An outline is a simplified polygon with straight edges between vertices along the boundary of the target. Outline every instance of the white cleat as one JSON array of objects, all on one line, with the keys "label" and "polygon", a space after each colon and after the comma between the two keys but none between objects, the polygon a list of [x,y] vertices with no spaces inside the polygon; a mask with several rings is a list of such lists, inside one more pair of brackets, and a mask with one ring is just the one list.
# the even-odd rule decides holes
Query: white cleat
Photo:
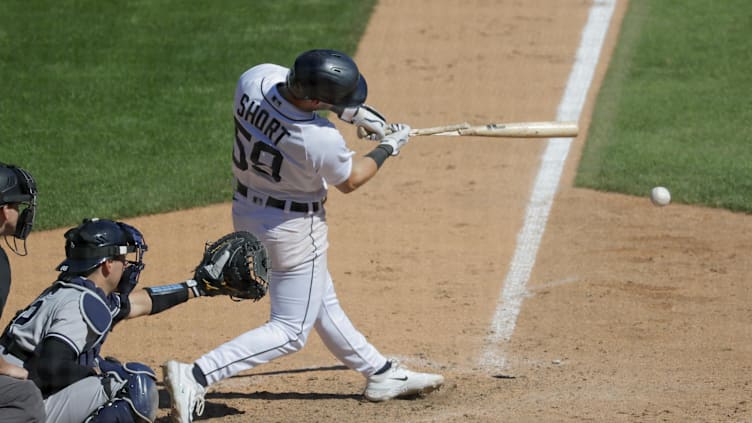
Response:
[{"label": "white cleat", "polygon": [[169,361],[162,365],[164,380],[164,384],[170,394],[172,407],[170,415],[172,421],[176,423],[191,423],[193,419],[193,412],[195,408],[197,416],[202,416],[204,409],[204,396],[207,390],[197,382],[193,376],[192,370],[193,366],[189,364],[182,363],[175,361]]},{"label": "white cleat", "polygon": [[364,395],[367,400],[375,402],[387,401],[394,398],[411,396],[431,392],[442,386],[444,382],[444,377],[437,374],[414,372],[400,366],[398,362],[392,360],[390,369],[379,375],[371,376],[368,380]]}]

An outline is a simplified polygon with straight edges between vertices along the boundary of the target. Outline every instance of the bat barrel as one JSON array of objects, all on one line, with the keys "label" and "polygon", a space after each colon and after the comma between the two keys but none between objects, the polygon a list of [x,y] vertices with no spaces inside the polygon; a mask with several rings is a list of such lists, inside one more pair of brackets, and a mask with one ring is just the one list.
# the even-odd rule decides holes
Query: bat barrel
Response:
[{"label": "bat barrel", "polygon": [[576,123],[572,122],[528,122],[524,123],[510,123],[492,124],[480,126],[473,126],[469,128],[459,129],[459,135],[502,137],[536,138],[547,137],[574,137],[578,135],[578,127]]},{"label": "bat barrel", "polygon": [[577,122],[560,122],[551,121],[547,122],[528,122],[506,123],[496,123],[474,126],[464,123],[427,128],[413,129],[409,132],[411,136],[432,135],[448,135],[522,138],[576,137],[579,133]]}]

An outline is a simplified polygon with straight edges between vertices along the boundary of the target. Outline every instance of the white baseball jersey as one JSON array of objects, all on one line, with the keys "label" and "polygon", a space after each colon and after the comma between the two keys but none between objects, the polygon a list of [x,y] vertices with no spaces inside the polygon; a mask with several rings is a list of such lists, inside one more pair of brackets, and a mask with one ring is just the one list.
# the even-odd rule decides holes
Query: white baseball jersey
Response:
[{"label": "white baseball jersey", "polygon": [[[346,365],[368,377],[386,364],[386,358],[353,326],[338,300],[327,265],[328,231],[325,212],[320,201],[325,198],[328,186],[341,184],[349,177],[354,153],[331,122],[315,113],[299,110],[280,95],[276,85],[285,81],[288,69],[272,64],[254,66],[240,76],[234,98],[235,142],[233,153],[233,173],[242,187],[234,197],[232,214],[235,230],[246,230],[258,236],[268,251],[272,267],[269,293],[271,305],[269,320],[262,326],[247,332],[207,353],[196,361],[210,384],[237,373],[301,350],[314,327],[329,350]],[[296,212],[290,205],[292,201],[310,206],[314,201],[318,207]],[[279,201],[268,202],[269,197]],[[284,211],[278,206],[285,203]]]},{"label": "white baseball jersey", "polygon": [[303,112],[284,100],[278,91],[276,85],[285,81],[288,69],[278,65],[264,64],[253,67],[240,76],[234,99],[235,132],[234,161],[234,174],[239,182],[265,196],[269,195],[282,200],[292,200],[302,202],[320,201],[325,197],[328,184],[336,185],[348,179],[351,169],[353,152],[347,146],[342,136],[330,121],[313,112]]}]

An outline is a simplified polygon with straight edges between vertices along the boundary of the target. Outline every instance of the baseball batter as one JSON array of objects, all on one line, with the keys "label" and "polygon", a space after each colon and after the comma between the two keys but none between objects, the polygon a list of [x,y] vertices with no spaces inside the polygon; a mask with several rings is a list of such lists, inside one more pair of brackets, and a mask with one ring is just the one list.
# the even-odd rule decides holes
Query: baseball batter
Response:
[{"label": "baseball batter", "polygon": [[57,281],[45,290],[27,307],[16,314],[0,338],[0,353],[3,359],[28,370],[29,376],[43,393],[48,421],[58,423],[153,422],[158,408],[158,396],[155,374],[147,365],[133,362],[124,364],[99,357],[100,349],[113,325],[124,319],[158,313],[204,293],[198,291],[195,280],[134,291],[144,264],[142,259],[147,247],[142,235],[137,229],[122,222],[101,219],[86,219],[81,225],[66,232],[66,259],[57,267],[61,272]]},{"label": "baseball batter", "polygon": [[[164,364],[165,384],[171,394],[173,421],[192,422],[193,411],[201,415],[207,386],[233,375],[302,349],[314,327],[330,351],[348,367],[361,373],[367,380],[365,397],[373,402],[435,390],[444,383],[442,375],[413,372],[384,357],[353,325],[339,303],[327,265],[328,231],[324,206],[328,187],[333,185],[343,193],[352,192],[369,180],[390,156],[397,155],[408,140],[409,126],[399,124],[387,125],[384,118],[373,109],[363,104],[367,95],[366,81],[351,58],[335,50],[310,50],[299,55],[290,69],[272,64],[261,64],[247,70],[239,79],[234,98],[235,133],[233,158],[236,187],[232,211],[234,227],[257,235],[267,248],[271,261],[270,293],[271,303],[270,318],[266,324],[243,334],[197,359],[193,365],[171,361]],[[317,114],[318,110],[332,110],[343,120],[365,129],[369,139],[380,140],[376,148],[363,157],[355,157],[342,136],[331,122]]]}]

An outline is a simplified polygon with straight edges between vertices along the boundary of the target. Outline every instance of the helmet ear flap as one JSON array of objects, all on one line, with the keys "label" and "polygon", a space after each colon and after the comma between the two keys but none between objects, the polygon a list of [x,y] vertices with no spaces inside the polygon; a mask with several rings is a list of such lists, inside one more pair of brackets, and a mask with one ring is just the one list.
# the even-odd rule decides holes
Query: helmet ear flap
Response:
[{"label": "helmet ear flap", "polygon": [[289,92],[297,99],[306,99],[306,98],[300,83],[296,78],[295,73],[295,69],[291,68],[288,72],[286,80],[286,86]]}]

